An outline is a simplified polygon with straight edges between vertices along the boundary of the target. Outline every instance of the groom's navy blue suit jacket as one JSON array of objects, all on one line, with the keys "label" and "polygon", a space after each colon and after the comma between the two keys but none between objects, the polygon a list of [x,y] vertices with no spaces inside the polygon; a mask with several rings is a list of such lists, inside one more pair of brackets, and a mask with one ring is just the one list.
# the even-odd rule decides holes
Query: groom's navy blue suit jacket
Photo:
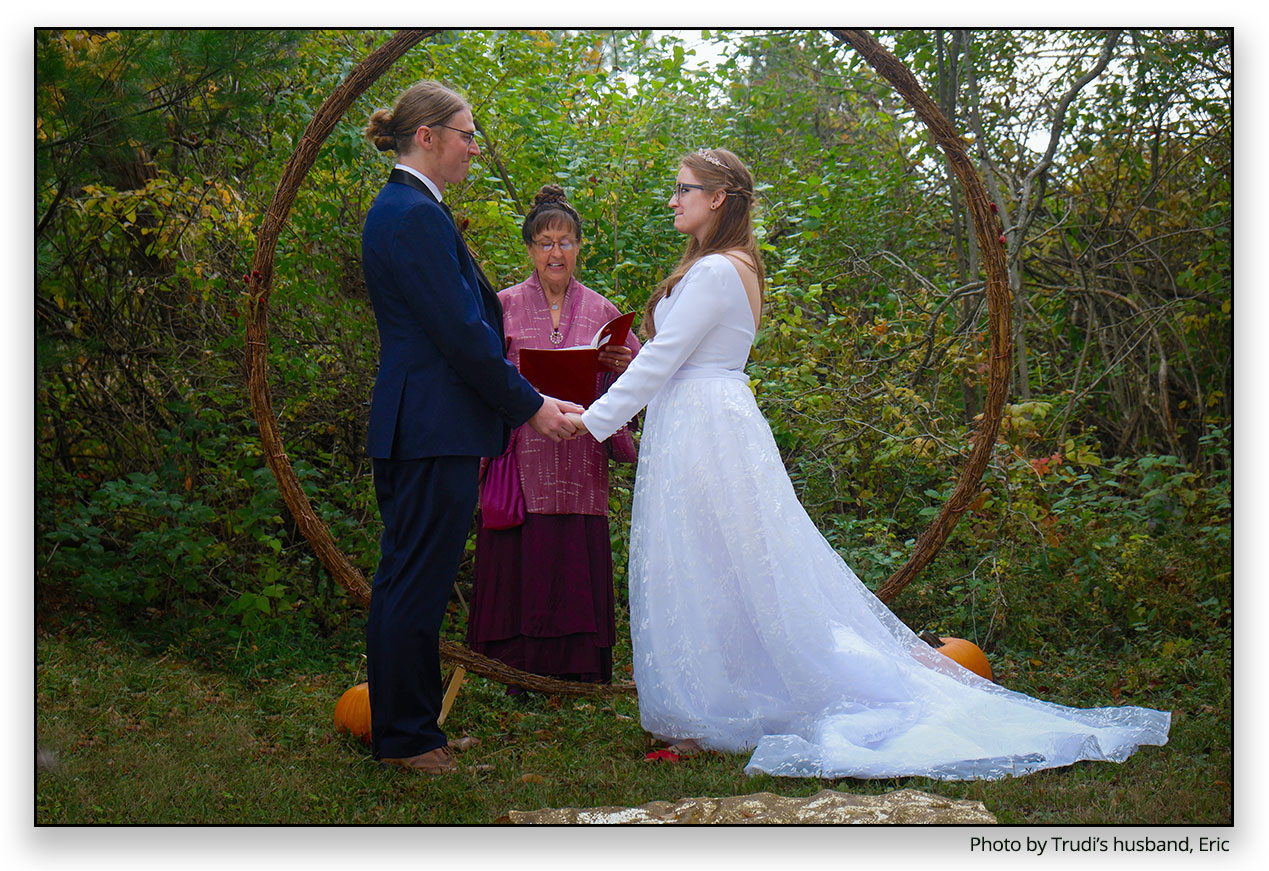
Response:
[{"label": "groom's navy blue suit jacket", "polygon": [[505,449],[510,429],[527,421],[540,407],[542,399],[505,357],[501,309],[497,298],[469,254],[451,218],[419,179],[396,168],[367,215],[362,237],[363,271],[375,313],[381,344],[381,357],[371,405],[367,447],[372,458],[400,460],[442,456],[496,456]]}]

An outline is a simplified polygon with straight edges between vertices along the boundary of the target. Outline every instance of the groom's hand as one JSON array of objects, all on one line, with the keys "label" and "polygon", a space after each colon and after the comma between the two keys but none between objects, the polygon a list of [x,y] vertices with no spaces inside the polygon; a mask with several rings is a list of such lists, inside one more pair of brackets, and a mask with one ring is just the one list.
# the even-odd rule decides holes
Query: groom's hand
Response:
[{"label": "groom's hand", "polygon": [[565,415],[569,413],[579,414],[584,410],[582,406],[544,395],[542,405],[528,422],[534,430],[556,442],[572,438],[577,433],[576,426]]}]

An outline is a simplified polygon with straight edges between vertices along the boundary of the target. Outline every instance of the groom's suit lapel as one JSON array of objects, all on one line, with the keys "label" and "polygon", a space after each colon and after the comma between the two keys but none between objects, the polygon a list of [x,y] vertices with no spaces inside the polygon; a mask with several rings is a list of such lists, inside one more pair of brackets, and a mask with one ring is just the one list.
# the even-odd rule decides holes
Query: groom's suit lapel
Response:
[{"label": "groom's suit lapel", "polygon": [[413,188],[441,207],[451,222],[454,223],[462,253],[473,268],[485,306],[497,314],[496,321],[501,333],[501,306],[494,290],[477,261],[472,257],[461,232],[454,221],[452,213],[444,202],[439,201],[427,185],[413,174],[394,167],[389,177],[389,182],[398,182]]}]

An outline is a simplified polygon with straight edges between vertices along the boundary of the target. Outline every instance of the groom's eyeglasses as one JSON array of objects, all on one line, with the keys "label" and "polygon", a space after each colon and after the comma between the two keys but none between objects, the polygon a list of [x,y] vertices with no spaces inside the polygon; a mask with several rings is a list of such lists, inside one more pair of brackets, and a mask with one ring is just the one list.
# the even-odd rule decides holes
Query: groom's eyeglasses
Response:
[{"label": "groom's eyeglasses", "polygon": [[470,146],[477,134],[476,130],[469,131],[443,124],[432,125],[434,126],[443,127],[459,133],[461,137],[465,140],[465,144]]},{"label": "groom's eyeglasses", "polygon": [[705,187],[701,185],[679,183],[674,186],[673,193],[673,197],[680,198],[680,199],[690,190],[705,190]]}]

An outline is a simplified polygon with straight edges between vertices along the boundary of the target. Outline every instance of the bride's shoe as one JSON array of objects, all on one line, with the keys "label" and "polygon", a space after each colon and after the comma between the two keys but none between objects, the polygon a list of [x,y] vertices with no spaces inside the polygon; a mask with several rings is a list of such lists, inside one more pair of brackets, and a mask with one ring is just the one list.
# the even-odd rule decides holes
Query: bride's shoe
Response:
[{"label": "bride's shoe", "polygon": [[666,748],[669,752],[673,753],[680,757],[689,757],[702,753],[706,750],[693,739],[686,739],[670,745]]}]

